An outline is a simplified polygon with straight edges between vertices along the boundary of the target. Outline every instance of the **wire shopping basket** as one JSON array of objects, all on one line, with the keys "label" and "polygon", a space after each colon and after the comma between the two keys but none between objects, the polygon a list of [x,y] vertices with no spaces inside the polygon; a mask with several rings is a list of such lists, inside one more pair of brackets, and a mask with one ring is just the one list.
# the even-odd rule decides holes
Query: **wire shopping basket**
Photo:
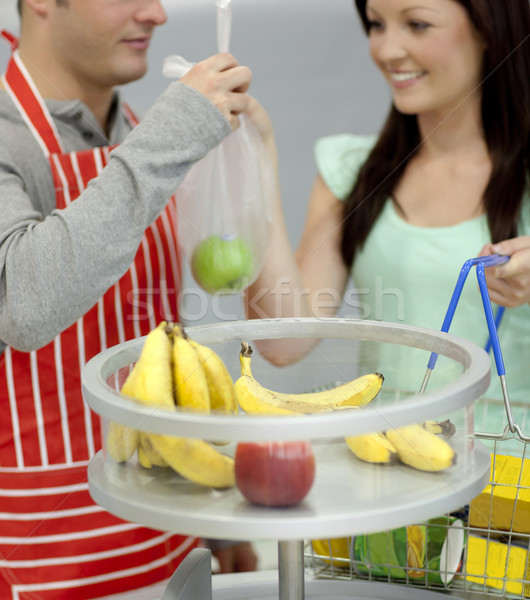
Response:
[{"label": "wire shopping basket", "polygon": [[[485,269],[508,261],[509,257],[493,255],[467,260],[461,270],[441,330],[448,333],[468,272],[475,267],[489,334],[486,352],[492,350],[502,390],[503,400],[481,399],[475,403],[476,438],[487,446],[491,454],[491,476],[489,485],[467,506],[456,512],[397,529],[361,536],[309,541],[305,547],[306,565],[315,577],[347,580],[360,579],[398,584],[448,592],[452,596],[467,598],[491,597],[512,598],[530,598],[530,438],[526,434],[530,417],[527,403],[511,403],[505,379],[505,367],[497,333],[504,311],[502,306],[493,314],[485,277]],[[432,352],[419,393],[424,393],[437,360],[437,355]],[[491,415],[495,415],[494,422],[498,422],[499,414],[504,414],[507,422],[502,431],[488,432],[491,428]]]}]

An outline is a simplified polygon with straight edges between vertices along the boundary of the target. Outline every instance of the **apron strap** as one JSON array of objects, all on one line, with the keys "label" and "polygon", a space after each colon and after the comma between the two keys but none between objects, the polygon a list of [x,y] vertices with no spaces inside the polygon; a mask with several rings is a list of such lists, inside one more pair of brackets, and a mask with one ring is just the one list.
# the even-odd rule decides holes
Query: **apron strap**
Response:
[{"label": "apron strap", "polygon": [[47,108],[30,75],[20,57],[18,50],[14,50],[5,73],[1,78],[5,89],[11,98],[24,120],[35,137],[46,157],[55,153],[65,153],[55,124]]},{"label": "apron strap", "polygon": [[18,38],[6,30],[0,30],[0,37],[4,39],[10,46],[13,52],[17,49],[18,45]]},{"label": "apron strap", "polygon": [[129,122],[132,128],[136,127],[137,124],[138,126],[139,120],[135,114],[129,106],[129,105],[123,102],[121,107],[122,111]]}]

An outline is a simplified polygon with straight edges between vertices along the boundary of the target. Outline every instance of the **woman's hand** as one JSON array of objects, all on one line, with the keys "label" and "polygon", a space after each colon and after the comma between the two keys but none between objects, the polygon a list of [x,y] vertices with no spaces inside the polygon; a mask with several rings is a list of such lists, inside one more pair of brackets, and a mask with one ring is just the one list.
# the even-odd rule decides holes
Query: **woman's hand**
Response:
[{"label": "woman's hand", "polygon": [[246,113],[264,140],[265,142],[271,136],[273,135],[273,127],[269,115],[260,103],[253,97],[249,95],[247,107],[244,112]]},{"label": "woman's hand", "polygon": [[258,559],[252,545],[248,542],[242,542],[235,545],[219,548],[212,552],[219,561],[219,573],[235,573],[253,571],[257,569],[258,563]]},{"label": "woman's hand", "polygon": [[275,170],[277,170],[277,150],[273,128],[271,120],[267,112],[257,100],[251,96],[248,96],[248,103],[245,112],[252,122],[258,131],[267,150]]},{"label": "woman's hand", "polygon": [[510,260],[505,264],[486,269],[485,273],[491,301],[503,306],[511,308],[530,302],[530,236],[521,236],[505,240],[496,244],[486,244],[481,251],[480,256],[487,256],[493,254],[497,254],[510,256]]}]

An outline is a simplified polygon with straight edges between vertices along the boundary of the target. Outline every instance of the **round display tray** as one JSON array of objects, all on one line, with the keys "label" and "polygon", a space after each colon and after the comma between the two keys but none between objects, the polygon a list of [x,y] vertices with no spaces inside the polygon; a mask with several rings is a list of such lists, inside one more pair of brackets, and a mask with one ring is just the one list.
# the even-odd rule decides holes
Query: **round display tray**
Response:
[{"label": "round display tray", "polygon": [[[384,466],[366,464],[356,460],[344,443],[313,443],[318,471],[312,489],[301,504],[288,508],[274,508],[258,507],[247,502],[237,489],[216,490],[195,485],[169,470],[154,472],[129,463],[121,464],[105,460],[101,451],[91,461],[88,472],[90,493],[96,502],[119,517],[157,529],[220,539],[317,539],[373,532],[399,527],[462,508],[484,489],[489,480],[490,453],[482,443],[476,443],[473,451],[465,455],[465,460],[440,473],[420,472],[404,465]],[[454,445],[458,451],[459,441],[455,440]]]},{"label": "round display tray", "polygon": [[108,349],[88,362],[83,372],[83,392],[89,407],[102,416],[141,430],[178,436],[230,441],[222,452],[233,452],[238,440],[311,440],[316,458],[317,472],[312,490],[301,504],[287,509],[257,507],[247,502],[237,489],[217,490],[193,484],[168,469],[142,469],[134,460],[120,465],[99,452],[91,461],[88,474],[90,494],[99,505],[122,518],[158,529],[219,539],[264,539],[287,540],[327,538],[374,532],[406,525],[460,509],[485,487],[489,480],[490,458],[489,451],[466,432],[451,438],[458,457],[455,465],[439,473],[422,472],[403,465],[382,466],[365,464],[355,459],[341,438],[416,423],[468,407],[488,388],[491,360],[479,346],[444,333],[397,324],[347,319],[280,319],[221,323],[186,329],[190,338],[207,345],[248,340],[306,337],[342,339],[401,345],[437,353],[462,366],[460,372],[440,388],[388,404],[309,415],[267,417],[247,415],[234,416],[161,411],[137,404],[114,389],[111,382],[117,372],[135,362],[142,351],[143,338]]},{"label": "round display tray", "polygon": [[199,343],[210,345],[251,340],[294,338],[328,338],[404,346],[435,352],[462,366],[463,372],[441,387],[421,395],[412,395],[392,404],[370,404],[357,411],[334,411],[324,414],[272,417],[245,415],[202,414],[180,411],[158,411],[134,402],[114,389],[108,382],[120,370],[138,360],[145,338],[139,338],[110,348],[90,360],[82,371],[83,395],[89,406],[101,416],[140,430],[177,436],[238,441],[257,441],[314,439],[327,439],[378,431],[424,421],[459,410],[473,403],[489,387],[491,362],[485,351],[472,343],[449,334],[421,328],[375,321],[336,318],[332,319],[270,319],[230,322],[186,328],[188,335]]}]

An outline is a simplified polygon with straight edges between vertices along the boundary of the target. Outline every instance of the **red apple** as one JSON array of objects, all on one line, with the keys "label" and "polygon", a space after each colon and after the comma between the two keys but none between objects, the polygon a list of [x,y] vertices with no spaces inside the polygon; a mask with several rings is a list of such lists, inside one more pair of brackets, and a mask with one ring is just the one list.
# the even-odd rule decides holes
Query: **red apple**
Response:
[{"label": "red apple", "polygon": [[290,441],[286,442],[268,442],[258,443],[242,442],[237,445],[235,456],[235,474],[236,484],[239,490],[246,499],[253,503],[272,507],[291,506],[297,504],[302,501],[311,489],[315,474],[315,459],[310,443],[305,441]]}]

